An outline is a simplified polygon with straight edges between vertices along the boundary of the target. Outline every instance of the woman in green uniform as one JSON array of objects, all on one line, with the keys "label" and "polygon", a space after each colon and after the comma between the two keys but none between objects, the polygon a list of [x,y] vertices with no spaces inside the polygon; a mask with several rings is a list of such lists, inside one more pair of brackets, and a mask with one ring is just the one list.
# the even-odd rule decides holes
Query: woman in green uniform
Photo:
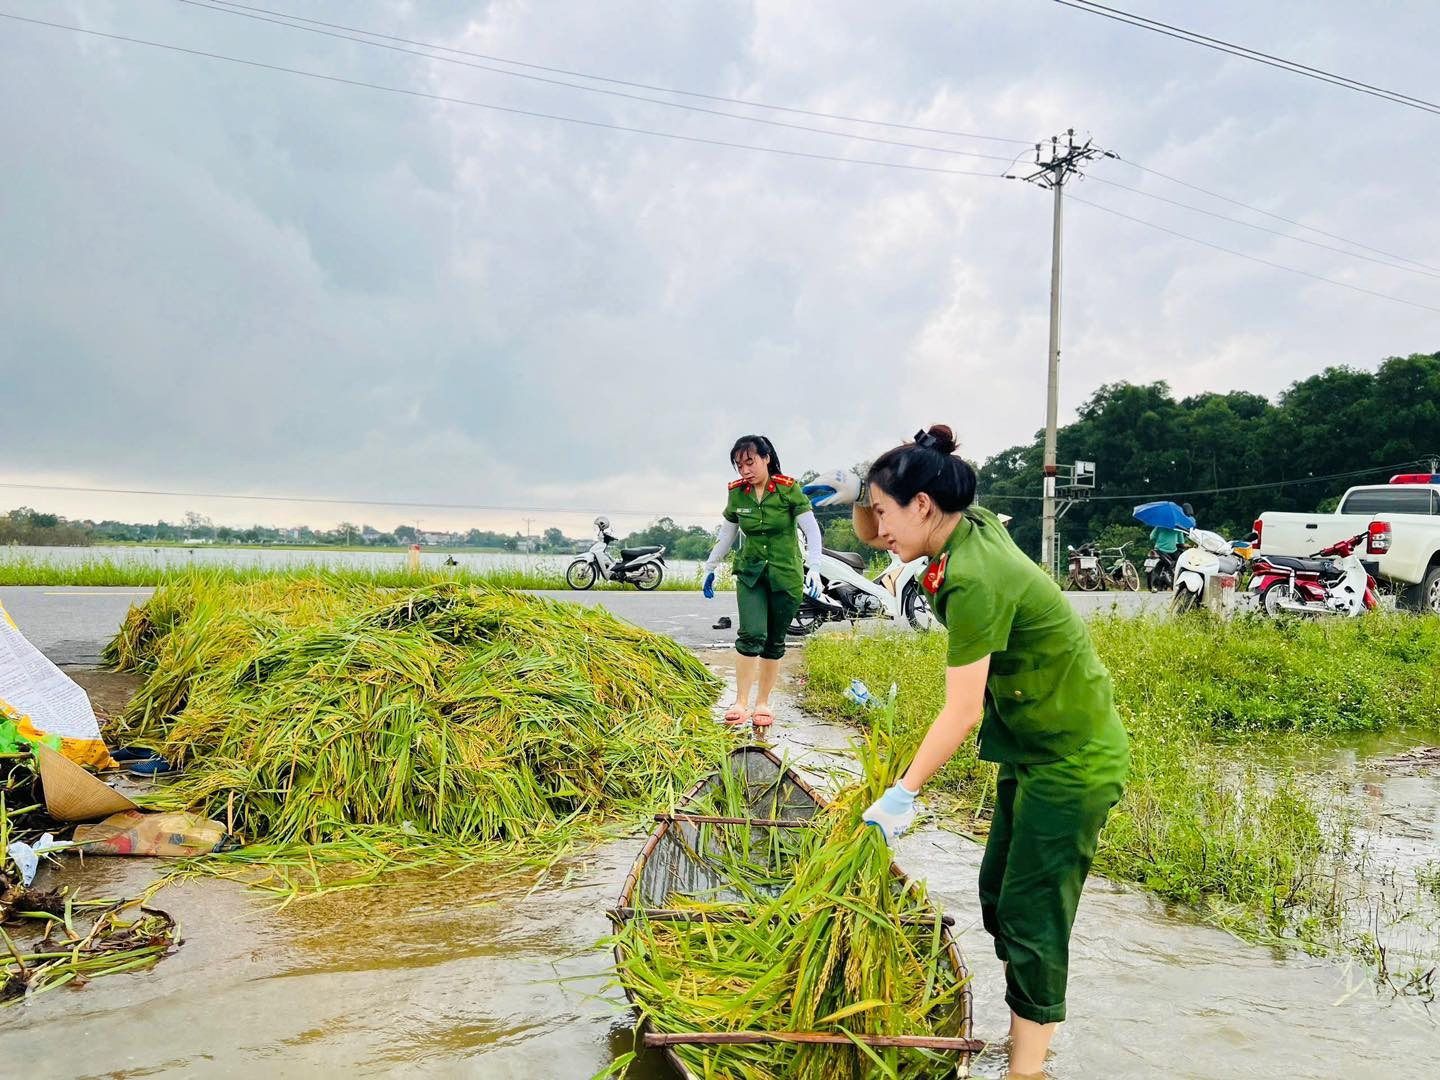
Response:
[{"label": "woman in green uniform", "polygon": [[[730,484],[718,540],[706,563],[703,589],[706,599],[713,599],[717,568],[729,552],[739,533],[745,538],[734,565],[740,626],[736,639],[737,700],[725,715],[725,723],[738,727],[751,720],[756,728],[768,727],[775,719],[769,699],[778,677],[779,661],[785,653],[787,630],[806,593],[817,596],[822,586],[817,570],[806,571],[797,535],[797,527],[804,533],[807,551],[818,555],[822,539],[809,502],[797,482],[781,473],[778,455],[766,436],[742,436],[733,447],[729,459],[740,477]],[[753,711],[748,702],[757,683],[758,691]]]},{"label": "woman in green uniform", "polygon": [[907,560],[926,554],[932,562],[923,583],[948,634],[945,704],[898,781],[863,816],[892,842],[914,822],[916,795],[979,725],[979,757],[999,764],[994,816],[978,876],[983,921],[1005,968],[1007,1002],[1011,1010],[1010,1076],[1040,1076],[1056,1023],[1064,1019],[1070,931],[1103,823],[1120,796],[1129,766],[1128,739],[1113,704],[1111,682],[1083,623],[1051,577],[1020,551],[993,513],[973,505],[977,478],[958,455],[951,429],[938,425],[878,458],[867,477],[871,506],[854,508],[856,535]]}]

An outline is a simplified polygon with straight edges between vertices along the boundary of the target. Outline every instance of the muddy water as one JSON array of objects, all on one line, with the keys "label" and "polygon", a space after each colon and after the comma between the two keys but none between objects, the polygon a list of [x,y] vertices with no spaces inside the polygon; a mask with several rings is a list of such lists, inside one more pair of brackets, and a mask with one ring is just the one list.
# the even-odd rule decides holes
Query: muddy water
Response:
[{"label": "muddy water", "polygon": [[[241,886],[207,880],[168,889],[156,901],[180,918],[186,944],[151,973],[102,980],[79,992],[59,991],[0,1014],[0,1062],[23,1063],[29,1077],[274,1076],[410,1076],[584,1079],[629,1049],[629,1019],[616,992],[605,988],[610,956],[594,946],[639,842],[613,843],[548,887],[496,889],[479,875],[337,894],[271,912]],[[1050,1073],[1057,1078],[1403,1078],[1431,1076],[1440,1031],[1418,1006],[1382,1001],[1335,962],[1276,956],[1167,911],[1139,892],[1097,881],[1086,891],[1073,940],[1071,1021],[1061,1028]],[[966,839],[929,827],[901,841],[898,858],[907,871],[926,877],[938,899],[952,915],[975,977],[978,1037],[999,1039],[1006,1023],[1001,974],[979,922],[973,887],[981,849]],[[846,731],[803,719],[788,707],[781,709],[779,743],[803,766],[822,774],[842,765]],[[155,870],[146,860],[94,860],[58,875],[92,893],[134,893]],[[1003,1076],[1003,1055],[998,1050],[983,1057],[974,1075]],[[653,1060],[631,1070],[634,1080],[663,1076]]]}]

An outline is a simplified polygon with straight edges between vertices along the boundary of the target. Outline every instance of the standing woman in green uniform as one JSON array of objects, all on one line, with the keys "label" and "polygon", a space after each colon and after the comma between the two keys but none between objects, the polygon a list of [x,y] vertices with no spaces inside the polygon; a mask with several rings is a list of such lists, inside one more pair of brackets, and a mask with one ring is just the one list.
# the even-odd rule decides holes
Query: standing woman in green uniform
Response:
[{"label": "standing woman in green uniform", "polygon": [[[734,564],[739,618],[737,641],[737,700],[725,715],[725,723],[736,727],[753,720],[755,728],[769,727],[775,717],[769,699],[777,680],[779,663],[785,652],[787,630],[806,593],[817,596],[822,584],[817,570],[806,571],[797,535],[797,527],[804,532],[807,551],[818,557],[822,540],[811,506],[796,481],[782,474],[777,453],[767,437],[749,434],[736,441],[729,457],[740,478],[730,484],[719,538],[705,565],[703,590],[706,599],[713,599],[717,567],[728,554],[739,532],[745,539]],[[757,682],[758,690],[753,713],[748,702]]]},{"label": "standing woman in green uniform", "polygon": [[857,536],[908,561],[926,554],[932,562],[923,582],[948,635],[945,703],[898,782],[863,815],[892,842],[914,822],[916,795],[979,725],[979,757],[999,764],[994,815],[978,877],[982,917],[1005,969],[1007,1003],[1011,1010],[1010,1076],[1040,1076],[1056,1024],[1065,1018],[1070,932],[1101,827],[1122,791],[1129,764],[1128,739],[1113,704],[1110,676],[1098,658],[1085,626],[1052,578],[1020,551],[994,514],[973,505],[977,482],[972,468],[956,455],[952,430],[939,424],[878,458],[867,477],[871,505],[853,510]]}]

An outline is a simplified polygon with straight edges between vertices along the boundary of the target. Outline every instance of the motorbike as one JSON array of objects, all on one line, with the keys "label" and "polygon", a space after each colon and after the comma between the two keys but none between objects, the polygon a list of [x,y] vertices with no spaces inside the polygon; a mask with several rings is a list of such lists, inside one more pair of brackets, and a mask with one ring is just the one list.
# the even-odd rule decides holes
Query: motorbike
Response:
[{"label": "motorbike", "polygon": [[1175,562],[1171,610],[1179,614],[1202,606],[1207,580],[1220,575],[1239,575],[1247,562],[1234,545],[1216,533],[1196,527],[1188,531],[1188,538],[1194,546],[1181,552]]},{"label": "motorbike", "polygon": [[1144,563],[1144,570],[1148,587],[1151,592],[1171,591],[1174,583],[1175,565],[1179,557],[1180,551],[1166,553],[1152,548]]},{"label": "motorbike", "polygon": [[938,625],[920,581],[930,561],[925,556],[906,562],[891,552],[889,564],[873,578],[865,577],[866,561],[862,555],[823,548],[815,566],[819,570],[823,587],[818,597],[806,597],[789,626],[791,636],[804,636],[814,632],[825,622],[869,618],[906,619],[915,630],[928,630]]},{"label": "motorbike", "polygon": [[574,559],[567,568],[565,576],[568,587],[577,590],[588,590],[599,580],[635,585],[637,589],[648,591],[658,588],[663,580],[665,569],[665,546],[648,546],[621,550],[619,560],[609,554],[609,545],[617,542],[617,538],[610,534],[608,518],[596,518],[597,539],[587,553]]},{"label": "motorbike", "polygon": [[1368,541],[1368,531],[1337,542],[1308,558],[1260,554],[1254,559],[1249,591],[1257,600],[1259,609],[1268,615],[1292,614],[1310,616],[1356,616],[1379,607],[1378,591],[1374,574],[1356,552],[1360,545]]}]

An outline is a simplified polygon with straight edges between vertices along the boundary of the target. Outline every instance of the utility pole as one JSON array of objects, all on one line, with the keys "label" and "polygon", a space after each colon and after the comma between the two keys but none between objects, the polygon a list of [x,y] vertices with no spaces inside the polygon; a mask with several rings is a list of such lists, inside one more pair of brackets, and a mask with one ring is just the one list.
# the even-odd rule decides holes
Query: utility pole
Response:
[{"label": "utility pole", "polygon": [[533,550],[533,546],[531,543],[531,528],[534,518],[528,518],[523,519],[526,525],[525,537],[527,550]]},{"label": "utility pole", "polygon": [[1058,374],[1060,354],[1063,188],[1069,178],[1079,174],[1081,166],[1096,158],[1117,156],[1093,146],[1093,139],[1076,145],[1074,129],[1067,129],[1062,146],[1060,136],[1050,139],[1048,160],[1043,157],[1044,143],[1037,143],[1035,149],[1035,171],[1021,179],[1053,190],[1052,258],[1045,442],[1044,446],[1041,562],[1051,572],[1056,573],[1056,496],[1057,474]]}]

